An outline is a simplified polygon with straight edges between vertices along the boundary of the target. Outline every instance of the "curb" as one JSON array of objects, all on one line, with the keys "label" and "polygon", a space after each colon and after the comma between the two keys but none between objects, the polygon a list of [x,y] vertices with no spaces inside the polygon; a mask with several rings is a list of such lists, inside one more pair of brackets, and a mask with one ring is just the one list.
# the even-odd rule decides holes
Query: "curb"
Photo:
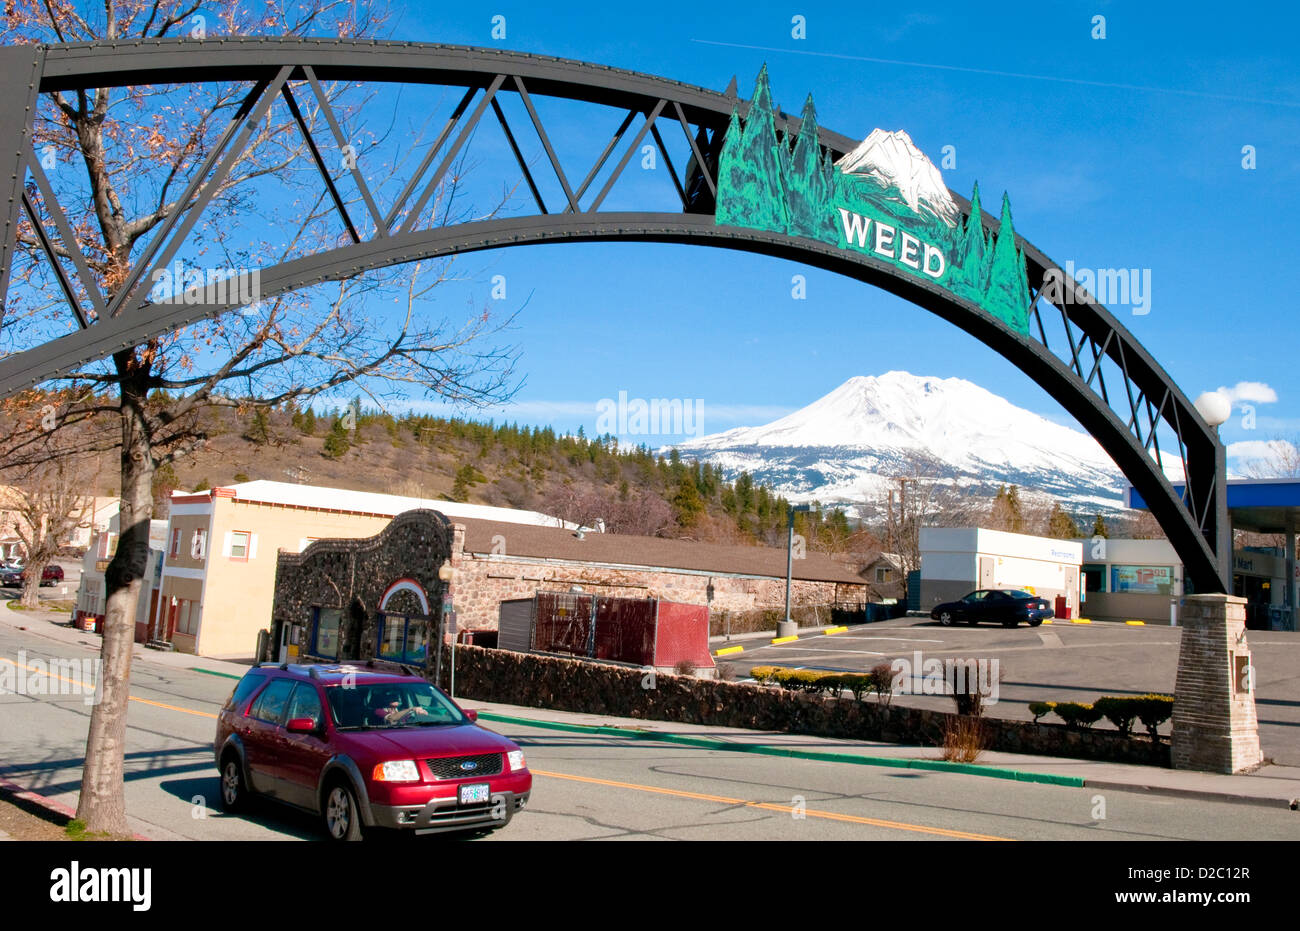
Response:
[{"label": "curb", "polygon": [[1203,801],[1245,804],[1264,807],[1300,810],[1300,799],[1286,799],[1279,797],[1250,796],[1231,793],[1205,791],[1153,785],[1124,783],[1102,780],[1086,780],[1086,787],[1116,791],[1138,792]]},{"label": "curb", "polygon": [[222,672],[199,667],[187,667],[189,671],[197,672],[215,676],[229,678],[239,680],[242,676]]},{"label": "curb", "polygon": [[1081,788],[1085,786],[1085,780],[1079,777],[1027,772],[1010,769],[940,761],[867,756],[847,753],[807,751],[754,743],[737,743],[664,732],[643,731],[619,726],[572,724],[518,717],[482,711],[478,719],[549,729],[611,735],[681,744],[706,749],[831,762],[976,775],[1006,780]]},{"label": "curb", "polygon": [[[0,782],[0,792],[4,792],[13,797],[30,803],[56,814],[71,819],[76,817],[75,810],[61,803],[48,798],[15,783],[6,780]],[[152,839],[133,832],[132,839],[138,841],[148,841]]]}]

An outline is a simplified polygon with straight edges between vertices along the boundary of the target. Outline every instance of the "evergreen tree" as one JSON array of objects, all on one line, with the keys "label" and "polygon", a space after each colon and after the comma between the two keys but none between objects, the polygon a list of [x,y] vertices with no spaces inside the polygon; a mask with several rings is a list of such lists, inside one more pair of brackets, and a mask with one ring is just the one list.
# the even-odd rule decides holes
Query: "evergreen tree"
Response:
[{"label": "evergreen tree", "polygon": [[1079,536],[1079,529],[1075,522],[1061,507],[1059,502],[1054,502],[1048,525],[1048,536],[1060,539],[1073,539]]},{"label": "evergreen tree", "polygon": [[1092,533],[1094,537],[1099,536],[1105,538],[1109,538],[1109,531],[1106,523],[1101,513],[1096,513]]},{"label": "evergreen tree", "polygon": [[1029,295],[1023,255],[1016,245],[1009,198],[1004,192],[1000,223],[993,250],[984,304],[984,308],[1022,334],[1028,334],[1028,315]]},{"label": "evergreen tree", "polygon": [[303,433],[308,436],[314,435],[316,430],[316,417],[312,408],[308,407],[302,415],[300,424],[300,428]]},{"label": "evergreen tree", "polygon": [[757,77],[749,111],[743,123],[734,110],[724,143],[719,164],[719,200],[715,211],[718,224],[736,225],[785,233],[788,228],[782,179],[783,159],[780,153],[781,141],[776,130],[767,69],[765,64]]},{"label": "evergreen tree", "polygon": [[830,206],[831,191],[818,138],[818,127],[813,99],[810,93],[804,105],[800,128],[786,175],[786,199],[789,234],[834,242],[837,234]]},{"label": "evergreen tree", "polygon": [[326,437],[323,448],[323,454],[328,458],[337,460],[343,456],[351,446],[348,432],[340,418],[335,418],[329,432]]},{"label": "evergreen tree", "polygon": [[971,199],[971,208],[958,250],[957,260],[969,292],[981,296],[988,284],[987,277],[988,241],[983,222],[978,182],[976,182]]},{"label": "evergreen tree", "polygon": [[252,422],[248,431],[245,435],[248,440],[257,446],[264,446],[270,441],[270,424],[265,408],[259,407],[255,409]]},{"label": "evergreen tree", "polygon": [[672,501],[678,526],[684,529],[693,527],[705,512],[705,503],[699,492],[692,474],[688,471],[683,473]]}]

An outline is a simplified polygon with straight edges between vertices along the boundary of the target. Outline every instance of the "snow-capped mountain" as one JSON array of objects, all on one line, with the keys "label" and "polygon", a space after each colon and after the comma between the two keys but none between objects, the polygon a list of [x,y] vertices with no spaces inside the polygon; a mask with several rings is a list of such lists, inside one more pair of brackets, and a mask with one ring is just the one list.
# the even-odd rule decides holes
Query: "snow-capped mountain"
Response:
[{"label": "snow-capped mountain", "polygon": [[1088,513],[1119,510],[1124,479],[1109,457],[1087,433],[1050,421],[963,379],[926,377],[895,370],[879,376],[855,376],[812,404],[764,426],[738,428],[676,444],[683,457],[712,462],[730,479],[745,470],[793,500],[852,505],[879,501],[891,475],[915,475],[919,459],[933,463],[936,478],[954,480],[980,494],[993,494],[1002,483],[1056,496],[1067,510]]},{"label": "snow-capped mountain", "polygon": [[961,216],[960,210],[952,199],[939,171],[912,141],[908,134],[902,130],[891,132],[876,128],[855,148],[835,163],[842,173],[868,176],[885,188],[895,187],[908,206],[917,213],[928,212],[950,227],[955,227]]}]

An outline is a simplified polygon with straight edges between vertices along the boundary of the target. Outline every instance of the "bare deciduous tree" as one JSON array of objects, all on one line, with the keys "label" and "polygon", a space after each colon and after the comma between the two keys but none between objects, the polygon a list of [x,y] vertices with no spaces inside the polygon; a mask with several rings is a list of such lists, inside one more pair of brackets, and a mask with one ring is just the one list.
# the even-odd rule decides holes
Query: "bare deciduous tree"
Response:
[{"label": "bare deciduous tree", "polygon": [[[101,413],[115,418],[121,459],[119,547],[105,574],[106,604],[103,645],[103,698],[92,710],[78,815],[91,831],[128,834],[123,785],[123,756],[134,617],[148,558],[154,470],[202,447],[207,435],[203,412],[216,405],[246,409],[308,399],[354,381],[374,400],[413,389],[470,405],[500,404],[511,396],[513,351],[483,346],[503,326],[477,310],[458,325],[416,309],[448,274],[446,262],[431,267],[391,270],[294,294],[280,295],[115,353],[110,360],[75,371],[62,382],[94,390],[90,399],[59,410],[59,425]],[[190,257],[212,267],[256,268],[330,248],[338,241],[337,217],[314,169],[301,173],[307,147],[290,113],[277,100],[258,122],[230,169],[191,189],[185,180],[193,177],[248,97],[249,87],[233,81],[180,87],[110,88],[48,94],[35,117],[35,145],[59,160],[50,180],[78,241],[55,247],[65,257],[78,247],[107,303],[131,282],[129,269],[142,246],[208,197],[203,219],[184,243]],[[2,35],[10,43],[170,38],[186,31],[201,7],[186,0],[105,0],[99,13],[83,15],[73,4],[15,0],[7,5]],[[383,4],[271,0],[252,8],[230,0],[203,4],[208,34],[373,36],[384,20]],[[27,224],[18,231],[20,258],[13,273],[0,351],[7,351],[47,329],[57,293],[34,230]],[[471,198],[456,196],[466,166],[462,157],[421,212],[420,221],[433,226],[492,216],[501,204],[477,215]],[[365,119],[354,84],[327,86],[326,95],[345,127]],[[318,133],[325,122],[318,108],[303,107],[303,119]],[[51,206],[35,196],[40,222],[49,221]],[[385,308],[392,296],[405,306],[395,314]],[[417,138],[405,153],[422,152]]]}]

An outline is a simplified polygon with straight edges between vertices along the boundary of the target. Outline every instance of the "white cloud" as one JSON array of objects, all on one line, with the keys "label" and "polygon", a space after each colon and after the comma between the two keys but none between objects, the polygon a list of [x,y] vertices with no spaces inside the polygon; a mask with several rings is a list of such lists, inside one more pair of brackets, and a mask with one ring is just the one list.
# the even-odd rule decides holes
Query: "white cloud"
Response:
[{"label": "white cloud", "polygon": [[1231,388],[1222,385],[1217,391],[1234,404],[1241,402],[1270,403],[1278,402],[1277,392],[1266,383],[1241,381]]}]

